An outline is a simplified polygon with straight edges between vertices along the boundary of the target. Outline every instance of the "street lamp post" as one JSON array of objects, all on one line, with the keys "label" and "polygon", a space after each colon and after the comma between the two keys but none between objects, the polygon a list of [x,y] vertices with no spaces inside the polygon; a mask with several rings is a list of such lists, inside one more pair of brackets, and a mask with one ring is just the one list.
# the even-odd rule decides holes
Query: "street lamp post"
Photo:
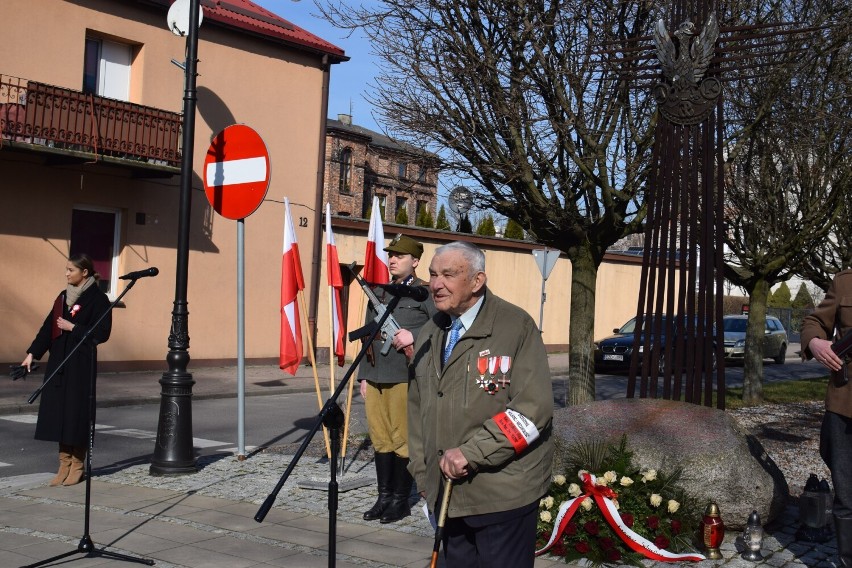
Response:
[{"label": "street lamp post", "polygon": [[181,172],[175,294],[170,333],[168,340],[169,352],[166,358],[169,369],[160,377],[161,400],[155,449],[149,472],[153,475],[167,475],[196,473],[196,466],[192,440],[192,412],[191,403],[193,380],[192,374],[187,371],[189,360],[188,308],[187,295],[189,241],[196,103],[196,78],[200,0],[190,0],[188,32],[186,46]]}]

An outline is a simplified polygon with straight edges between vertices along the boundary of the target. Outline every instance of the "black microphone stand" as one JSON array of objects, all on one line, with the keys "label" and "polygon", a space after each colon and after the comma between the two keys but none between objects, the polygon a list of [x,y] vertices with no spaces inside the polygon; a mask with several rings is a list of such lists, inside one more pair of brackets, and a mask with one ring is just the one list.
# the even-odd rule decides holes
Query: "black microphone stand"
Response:
[{"label": "black microphone stand", "polygon": [[369,335],[369,339],[364,342],[361,349],[334,392],[322,407],[315,422],[275,487],[261,506],[254,518],[259,523],[263,521],[273,505],[281,489],[320,427],[324,425],[329,429],[331,452],[329,463],[331,472],[328,486],[329,532],[328,550],[329,554],[329,568],[334,568],[336,553],[336,526],[338,506],[338,486],[336,474],[340,441],[340,428],[344,424],[345,416],[337,403],[337,399],[344,389],[347,383],[374,340],[376,335],[398,304],[400,297],[395,295],[388,304],[384,314],[369,326],[373,331]]},{"label": "black microphone stand", "polygon": [[[90,359],[91,368],[90,377],[89,410],[90,414],[88,448],[86,460],[85,486],[84,533],[76,549],[35,563],[24,566],[21,568],[34,568],[78,553],[85,554],[87,558],[101,557],[149,565],[155,565],[154,560],[135,557],[103,549],[96,549],[90,535],[91,485],[91,464],[94,445],[96,398],[95,394],[96,384],[96,370],[94,366],[94,352]],[[136,279],[132,279],[119,296],[110,305],[107,309],[88,330],[63,360],[27,400],[31,405],[38,397],[44,388],[65,365],[78,348],[86,343],[89,337],[101,322],[105,318],[136,283]]]}]

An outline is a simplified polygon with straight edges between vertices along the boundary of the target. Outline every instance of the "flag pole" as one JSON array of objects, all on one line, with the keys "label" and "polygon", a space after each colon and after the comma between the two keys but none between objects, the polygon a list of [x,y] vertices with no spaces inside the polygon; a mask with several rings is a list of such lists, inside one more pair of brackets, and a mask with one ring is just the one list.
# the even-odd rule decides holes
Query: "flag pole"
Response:
[{"label": "flag pole", "polygon": [[[345,460],[347,445],[352,403],[355,380],[351,380],[348,389],[348,396],[345,416],[343,437],[342,446],[342,460]],[[360,313],[364,314],[364,304],[366,300],[366,296],[363,294],[360,295]],[[341,464],[341,473],[343,469],[343,461]],[[356,345],[358,344],[352,341],[351,345]]]},{"label": "flag pole", "polygon": [[[309,355],[315,383],[315,388],[318,401],[319,409],[322,410],[324,403],[322,398],[318,375],[316,367],[316,363],[310,328],[307,318],[307,309],[303,291],[298,289],[297,295],[300,303],[302,319],[306,329],[309,348]],[[331,455],[330,440],[328,431],[325,425],[323,425],[323,431],[327,455],[330,460]]]}]

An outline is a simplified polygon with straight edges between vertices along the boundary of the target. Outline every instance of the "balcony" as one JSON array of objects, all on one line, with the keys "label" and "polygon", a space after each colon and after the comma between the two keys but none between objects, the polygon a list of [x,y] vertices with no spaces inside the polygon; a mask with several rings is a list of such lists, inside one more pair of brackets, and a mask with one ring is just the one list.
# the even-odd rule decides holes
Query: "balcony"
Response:
[{"label": "balcony", "polygon": [[173,170],[180,167],[181,154],[180,147],[182,119],[181,114],[142,105],[107,98],[25,79],[0,74],[0,146],[75,156],[89,160],[125,165],[144,170]]}]

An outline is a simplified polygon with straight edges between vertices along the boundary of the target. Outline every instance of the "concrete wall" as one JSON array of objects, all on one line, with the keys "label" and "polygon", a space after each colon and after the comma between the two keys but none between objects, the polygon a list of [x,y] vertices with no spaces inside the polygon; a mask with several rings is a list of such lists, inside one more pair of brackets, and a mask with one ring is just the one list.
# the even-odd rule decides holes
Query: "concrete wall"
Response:
[{"label": "concrete wall", "polygon": [[[424,243],[424,253],[417,271],[419,277],[428,281],[428,266],[436,248],[460,237],[473,241],[485,251],[488,286],[496,294],[518,305],[527,311],[535,321],[543,323],[543,340],[550,350],[566,350],[568,345],[570,309],[571,264],[563,254],[556,263],[546,283],[545,292],[544,315],[541,321],[541,290],[542,278],[531,251],[543,246],[495,238],[482,237],[384,224],[386,242],[401,231]],[[635,315],[641,272],[641,258],[608,254],[599,270],[596,306],[595,337],[600,338],[611,334],[613,327],[619,327]],[[340,264],[355,262],[363,268],[367,229],[365,222],[335,218],[333,226]],[[330,341],[327,279],[325,275],[325,252],[323,248],[318,317],[317,345],[327,350]],[[347,331],[360,327],[364,322],[364,294],[354,282],[349,292]],[[354,357],[359,347],[358,343],[350,345],[347,355]],[[321,359],[327,361],[327,352],[321,354]]]}]

